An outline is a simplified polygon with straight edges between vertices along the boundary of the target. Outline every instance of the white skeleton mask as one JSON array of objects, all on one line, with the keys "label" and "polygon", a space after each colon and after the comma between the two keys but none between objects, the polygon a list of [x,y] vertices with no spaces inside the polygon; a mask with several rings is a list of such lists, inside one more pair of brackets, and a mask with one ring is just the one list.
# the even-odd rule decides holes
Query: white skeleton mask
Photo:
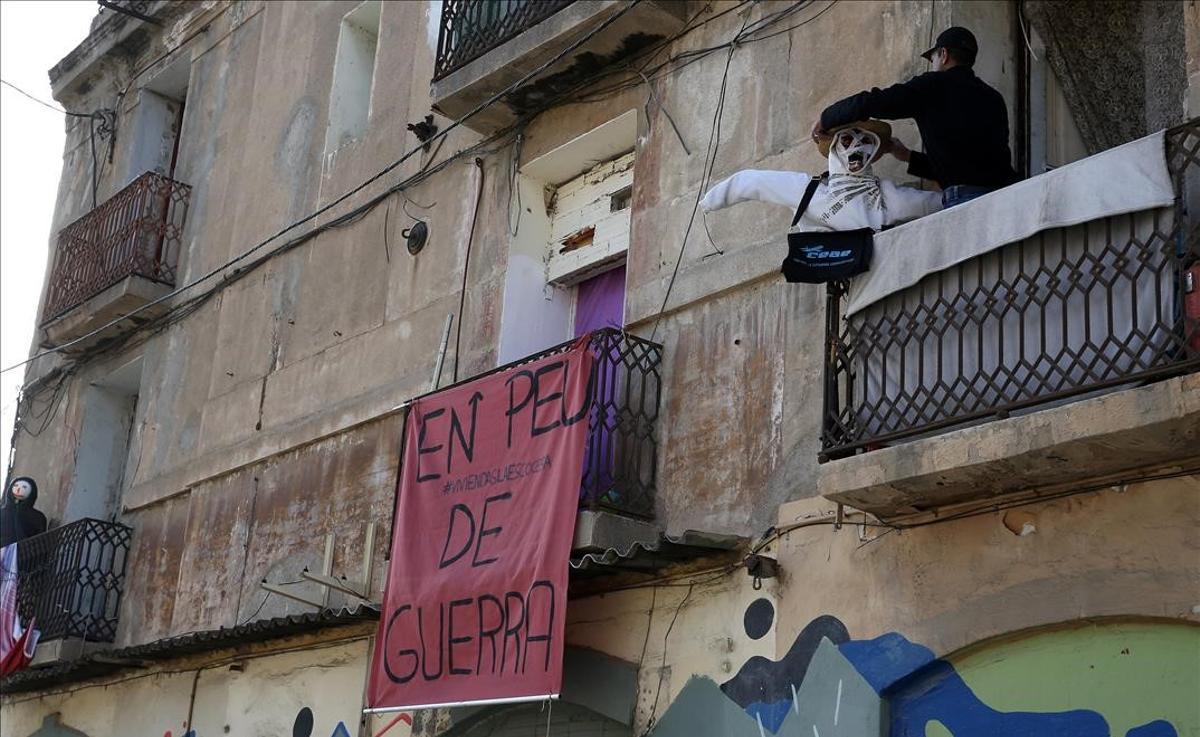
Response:
[{"label": "white skeleton mask", "polygon": [[27,481],[21,480],[17,480],[12,484],[11,491],[13,497],[18,501],[22,501],[28,498],[32,493],[32,487]]},{"label": "white skeleton mask", "polygon": [[871,166],[880,149],[881,143],[879,136],[873,132],[857,127],[852,127],[835,132],[829,150],[827,161],[829,177],[823,190],[818,190],[823,196],[815,198],[810,206],[810,215],[824,226],[834,230],[861,227],[853,225],[843,212],[853,201],[859,201],[866,212],[876,212],[874,216],[868,215],[872,225],[886,221],[886,215],[878,178],[873,173]]},{"label": "white skeleton mask", "polygon": [[839,130],[833,134],[833,141],[829,148],[828,161],[828,170],[831,175],[847,174],[857,176],[871,176],[871,164],[876,157],[882,143],[875,133],[856,127]]}]

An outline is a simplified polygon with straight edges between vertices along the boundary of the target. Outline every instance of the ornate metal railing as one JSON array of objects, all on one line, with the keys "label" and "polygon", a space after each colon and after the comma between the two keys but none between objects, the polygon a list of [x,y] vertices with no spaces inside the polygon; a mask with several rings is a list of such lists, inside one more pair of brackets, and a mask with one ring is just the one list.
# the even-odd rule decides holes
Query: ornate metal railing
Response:
[{"label": "ornate metal railing", "polygon": [[655,432],[660,400],[662,346],[618,330],[606,329],[594,334],[590,346],[596,358],[594,391],[581,493],[581,505],[593,509],[601,508],[641,517],[652,517],[654,512],[657,447]]},{"label": "ornate metal railing", "polygon": [[44,641],[71,637],[100,642],[110,642],[114,639],[132,533],[132,529],[122,524],[92,519],[82,519],[18,542],[18,566],[17,607],[24,623],[34,622]]},{"label": "ornate metal railing", "polygon": [[54,263],[48,284],[42,323],[50,321],[125,278],[134,275],[169,285],[174,284],[177,259],[190,198],[190,187],[153,172],[149,172],[140,176],[118,193],[60,231],[58,235]]},{"label": "ornate metal railing", "polygon": [[925,277],[919,283],[843,320],[846,284],[831,284],[827,294],[824,406],[821,461],[890,442],[986,419],[1092,392],[1200,369],[1200,267],[1200,118],[1166,132],[1167,161],[1176,191],[1175,206],[1111,217],[1041,233]]},{"label": "ornate metal railing", "polygon": [[439,36],[433,79],[437,80],[464,66],[564,8],[575,0],[443,0]]},{"label": "ornate metal railing", "polygon": [[[607,328],[593,332],[589,347],[595,358],[591,388],[591,411],[580,494],[580,508],[607,510],[630,516],[653,518],[655,503],[657,449],[656,428],[660,405],[662,346],[616,329]],[[458,382],[455,386],[568,350],[576,343],[572,340]]]}]

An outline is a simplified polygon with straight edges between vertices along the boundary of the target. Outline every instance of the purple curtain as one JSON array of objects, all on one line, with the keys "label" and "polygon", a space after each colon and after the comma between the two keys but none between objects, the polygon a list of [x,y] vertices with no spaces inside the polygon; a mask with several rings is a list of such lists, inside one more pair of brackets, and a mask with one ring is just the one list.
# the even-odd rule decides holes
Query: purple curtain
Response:
[{"label": "purple curtain", "polygon": [[[589,434],[585,452],[581,493],[581,506],[589,506],[598,502],[619,503],[618,493],[614,488],[614,472],[617,450],[614,430],[617,418],[613,412],[617,404],[617,397],[622,388],[615,365],[601,356],[595,367],[596,373],[595,396],[598,406],[593,406],[590,426],[595,430]],[[623,317],[626,268],[622,266],[580,283],[576,289],[575,336],[578,337],[594,330],[607,327],[621,328],[624,324]]]},{"label": "purple curtain", "polygon": [[579,283],[577,290],[574,336],[578,337],[596,329],[607,327],[623,328],[623,315],[626,269],[623,265],[617,268],[600,275]]}]

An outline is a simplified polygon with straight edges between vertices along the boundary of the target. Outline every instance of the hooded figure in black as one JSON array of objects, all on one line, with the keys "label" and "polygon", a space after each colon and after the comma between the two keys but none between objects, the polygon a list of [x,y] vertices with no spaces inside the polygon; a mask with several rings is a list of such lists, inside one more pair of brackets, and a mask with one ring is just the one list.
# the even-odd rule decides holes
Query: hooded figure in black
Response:
[{"label": "hooded figure in black", "polygon": [[45,515],[35,508],[37,496],[37,486],[35,481],[28,477],[16,477],[9,483],[0,500],[0,547],[15,543],[46,531],[47,523]]}]

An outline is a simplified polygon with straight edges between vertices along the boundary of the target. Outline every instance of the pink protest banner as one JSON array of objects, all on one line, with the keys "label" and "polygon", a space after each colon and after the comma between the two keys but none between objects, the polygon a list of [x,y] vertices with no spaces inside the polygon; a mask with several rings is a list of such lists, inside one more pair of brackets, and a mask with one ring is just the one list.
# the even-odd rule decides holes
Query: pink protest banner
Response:
[{"label": "pink protest banner", "polygon": [[387,584],[368,688],[368,707],[374,711],[420,708],[424,706],[542,697],[560,693],[568,568],[588,426],[593,358],[584,337],[566,352],[539,359],[415,401],[409,410]]}]

